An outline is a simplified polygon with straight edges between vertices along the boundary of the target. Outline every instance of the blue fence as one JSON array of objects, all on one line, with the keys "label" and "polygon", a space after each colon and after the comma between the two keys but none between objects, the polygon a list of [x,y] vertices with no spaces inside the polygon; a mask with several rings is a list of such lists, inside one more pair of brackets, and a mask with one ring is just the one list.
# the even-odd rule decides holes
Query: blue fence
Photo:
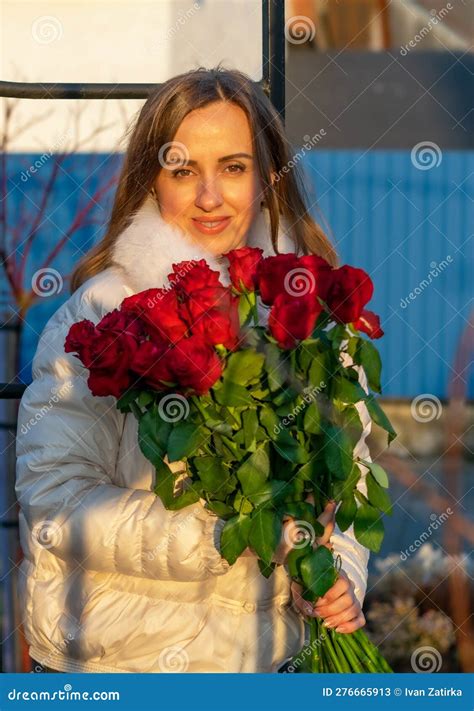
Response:
[{"label": "blue fence", "polygon": [[[415,167],[409,151],[361,151],[312,151],[304,156],[303,163],[309,180],[311,201],[317,200],[319,211],[311,209],[335,242],[343,262],[362,267],[371,274],[376,288],[370,308],[380,314],[386,335],[377,344],[383,359],[383,393],[388,396],[410,397],[425,392],[444,398],[452,371],[455,350],[472,306],[473,251],[472,246],[472,209],[474,152],[443,152],[439,165],[428,170]],[[50,198],[51,202],[28,261],[25,278],[28,283],[47,252],[53,248],[70,222],[77,204],[84,200],[84,185],[89,193],[119,169],[121,156],[77,155],[67,160]],[[40,157],[34,155],[9,155],[9,201],[18,207],[8,215],[10,224],[17,224],[24,210],[34,210],[53,163],[24,178],[25,172]],[[22,346],[21,378],[25,383],[31,381],[31,362],[40,332],[50,316],[69,295],[66,284],[56,295],[41,299],[28,313]],[[82,228],[76,233],[51,265],[62,275],[68,274],[80,257],[102,234],[110,204],[110,196],[91,211],[98,224]],[[474,376],[471,372],[468,393],[473,398]]]}]

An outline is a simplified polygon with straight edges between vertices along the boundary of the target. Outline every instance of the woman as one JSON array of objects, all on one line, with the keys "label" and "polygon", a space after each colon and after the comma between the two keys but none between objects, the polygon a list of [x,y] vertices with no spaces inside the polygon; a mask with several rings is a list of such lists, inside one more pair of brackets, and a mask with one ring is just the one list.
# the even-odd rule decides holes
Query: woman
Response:
[{"label": "woman", "polygon": [[[224,523],[200,504],[177,511],[166,510],[154,492],[154,470],[137,445],[137,422],[132,414],[121,415],[111,397],[92,397],[86,383],[88,373],[72,355],[64,353],[64,340],[72,323],[87,318],[95,323],[132,293],[166,284],[173,262],[203,258],[225,278],[223,253],[243,245],[261,246],[267,256],[279,252],[318,253],[334,265],[338,262],[333,248],[307,211],[295,169],[285,170],[292,154],[279,117],[262,90],[243,73],[218,69],[197,69],[171,79],[155,91],[143,105],[130,139],[106,235],[73,272],[71,297],[56,311],[43,330],[33,363],[33,381],[26,390],[20,404],[17,443],[17,493],[20,506],[20,530],[24,556],[20,592],[31,658],[45,667],[64,672],[273,672],[300,649],[304,640],[303,601],[296,586],[291,587],[284,563],[295,538],[295,523],[289,518],[274,560],[280,563],[268,580],[261,575],[255,554],[249,550],[231,567],[219,554],[219,536]],[[346,633],[365,624],[361,608],[366,586],[368,552],[356,542],[351,528],[343,534],[334,525],[334,505],[329,503],[321,519],[326,528],[321,542],[341,555],[343,575],[311,612]],[[366,410],[358,403],[365,428],[356,454],[369,457],[365,442],[371,423]]]}]

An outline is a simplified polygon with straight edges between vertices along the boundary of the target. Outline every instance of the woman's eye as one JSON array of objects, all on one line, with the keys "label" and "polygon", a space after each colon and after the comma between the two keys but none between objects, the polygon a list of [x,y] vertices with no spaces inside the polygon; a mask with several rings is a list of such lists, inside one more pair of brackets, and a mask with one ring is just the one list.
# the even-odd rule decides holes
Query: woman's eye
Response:
[{"label": "woman's eye", "polygon": [[[232,164],[228,166],[225,170],[233,169],[229,172],[234,173],[245,172],[245,166],[238,164]],[[181,168],[183,169],[177,169],[172,172],[173,176],[179,178],[184,177],[188,177],[182,174],[188,174],[193,172],[188,169]]]}]

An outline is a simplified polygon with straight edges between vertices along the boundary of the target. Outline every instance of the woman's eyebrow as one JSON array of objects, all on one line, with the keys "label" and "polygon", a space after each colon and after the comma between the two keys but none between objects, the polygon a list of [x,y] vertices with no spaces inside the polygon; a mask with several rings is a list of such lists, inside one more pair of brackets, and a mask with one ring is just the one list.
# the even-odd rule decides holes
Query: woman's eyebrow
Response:
[{"label": "woman's eyebrow", "polygon": [[[247,158],[252,160],[253,156],[244,152],[240,152],[222,157],[218,159],[218,163],[222,163],[228,160],[238,158]],[[184,160],[179,165],[192,165],[194,166],[198,164],[198,161],[190,159]]]}]

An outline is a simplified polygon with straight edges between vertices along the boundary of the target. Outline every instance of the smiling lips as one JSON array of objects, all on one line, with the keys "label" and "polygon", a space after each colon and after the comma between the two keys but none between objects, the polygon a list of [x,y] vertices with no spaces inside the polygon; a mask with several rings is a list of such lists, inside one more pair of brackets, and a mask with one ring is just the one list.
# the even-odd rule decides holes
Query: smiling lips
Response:
[{"label": "smiling lips", "polygon": [[230,223],[231,217],[216,217],[214,218],[192,218],[194,224],[197,229],[201,232],[205,234],[216,234],[222,232],[228,225]]}]

